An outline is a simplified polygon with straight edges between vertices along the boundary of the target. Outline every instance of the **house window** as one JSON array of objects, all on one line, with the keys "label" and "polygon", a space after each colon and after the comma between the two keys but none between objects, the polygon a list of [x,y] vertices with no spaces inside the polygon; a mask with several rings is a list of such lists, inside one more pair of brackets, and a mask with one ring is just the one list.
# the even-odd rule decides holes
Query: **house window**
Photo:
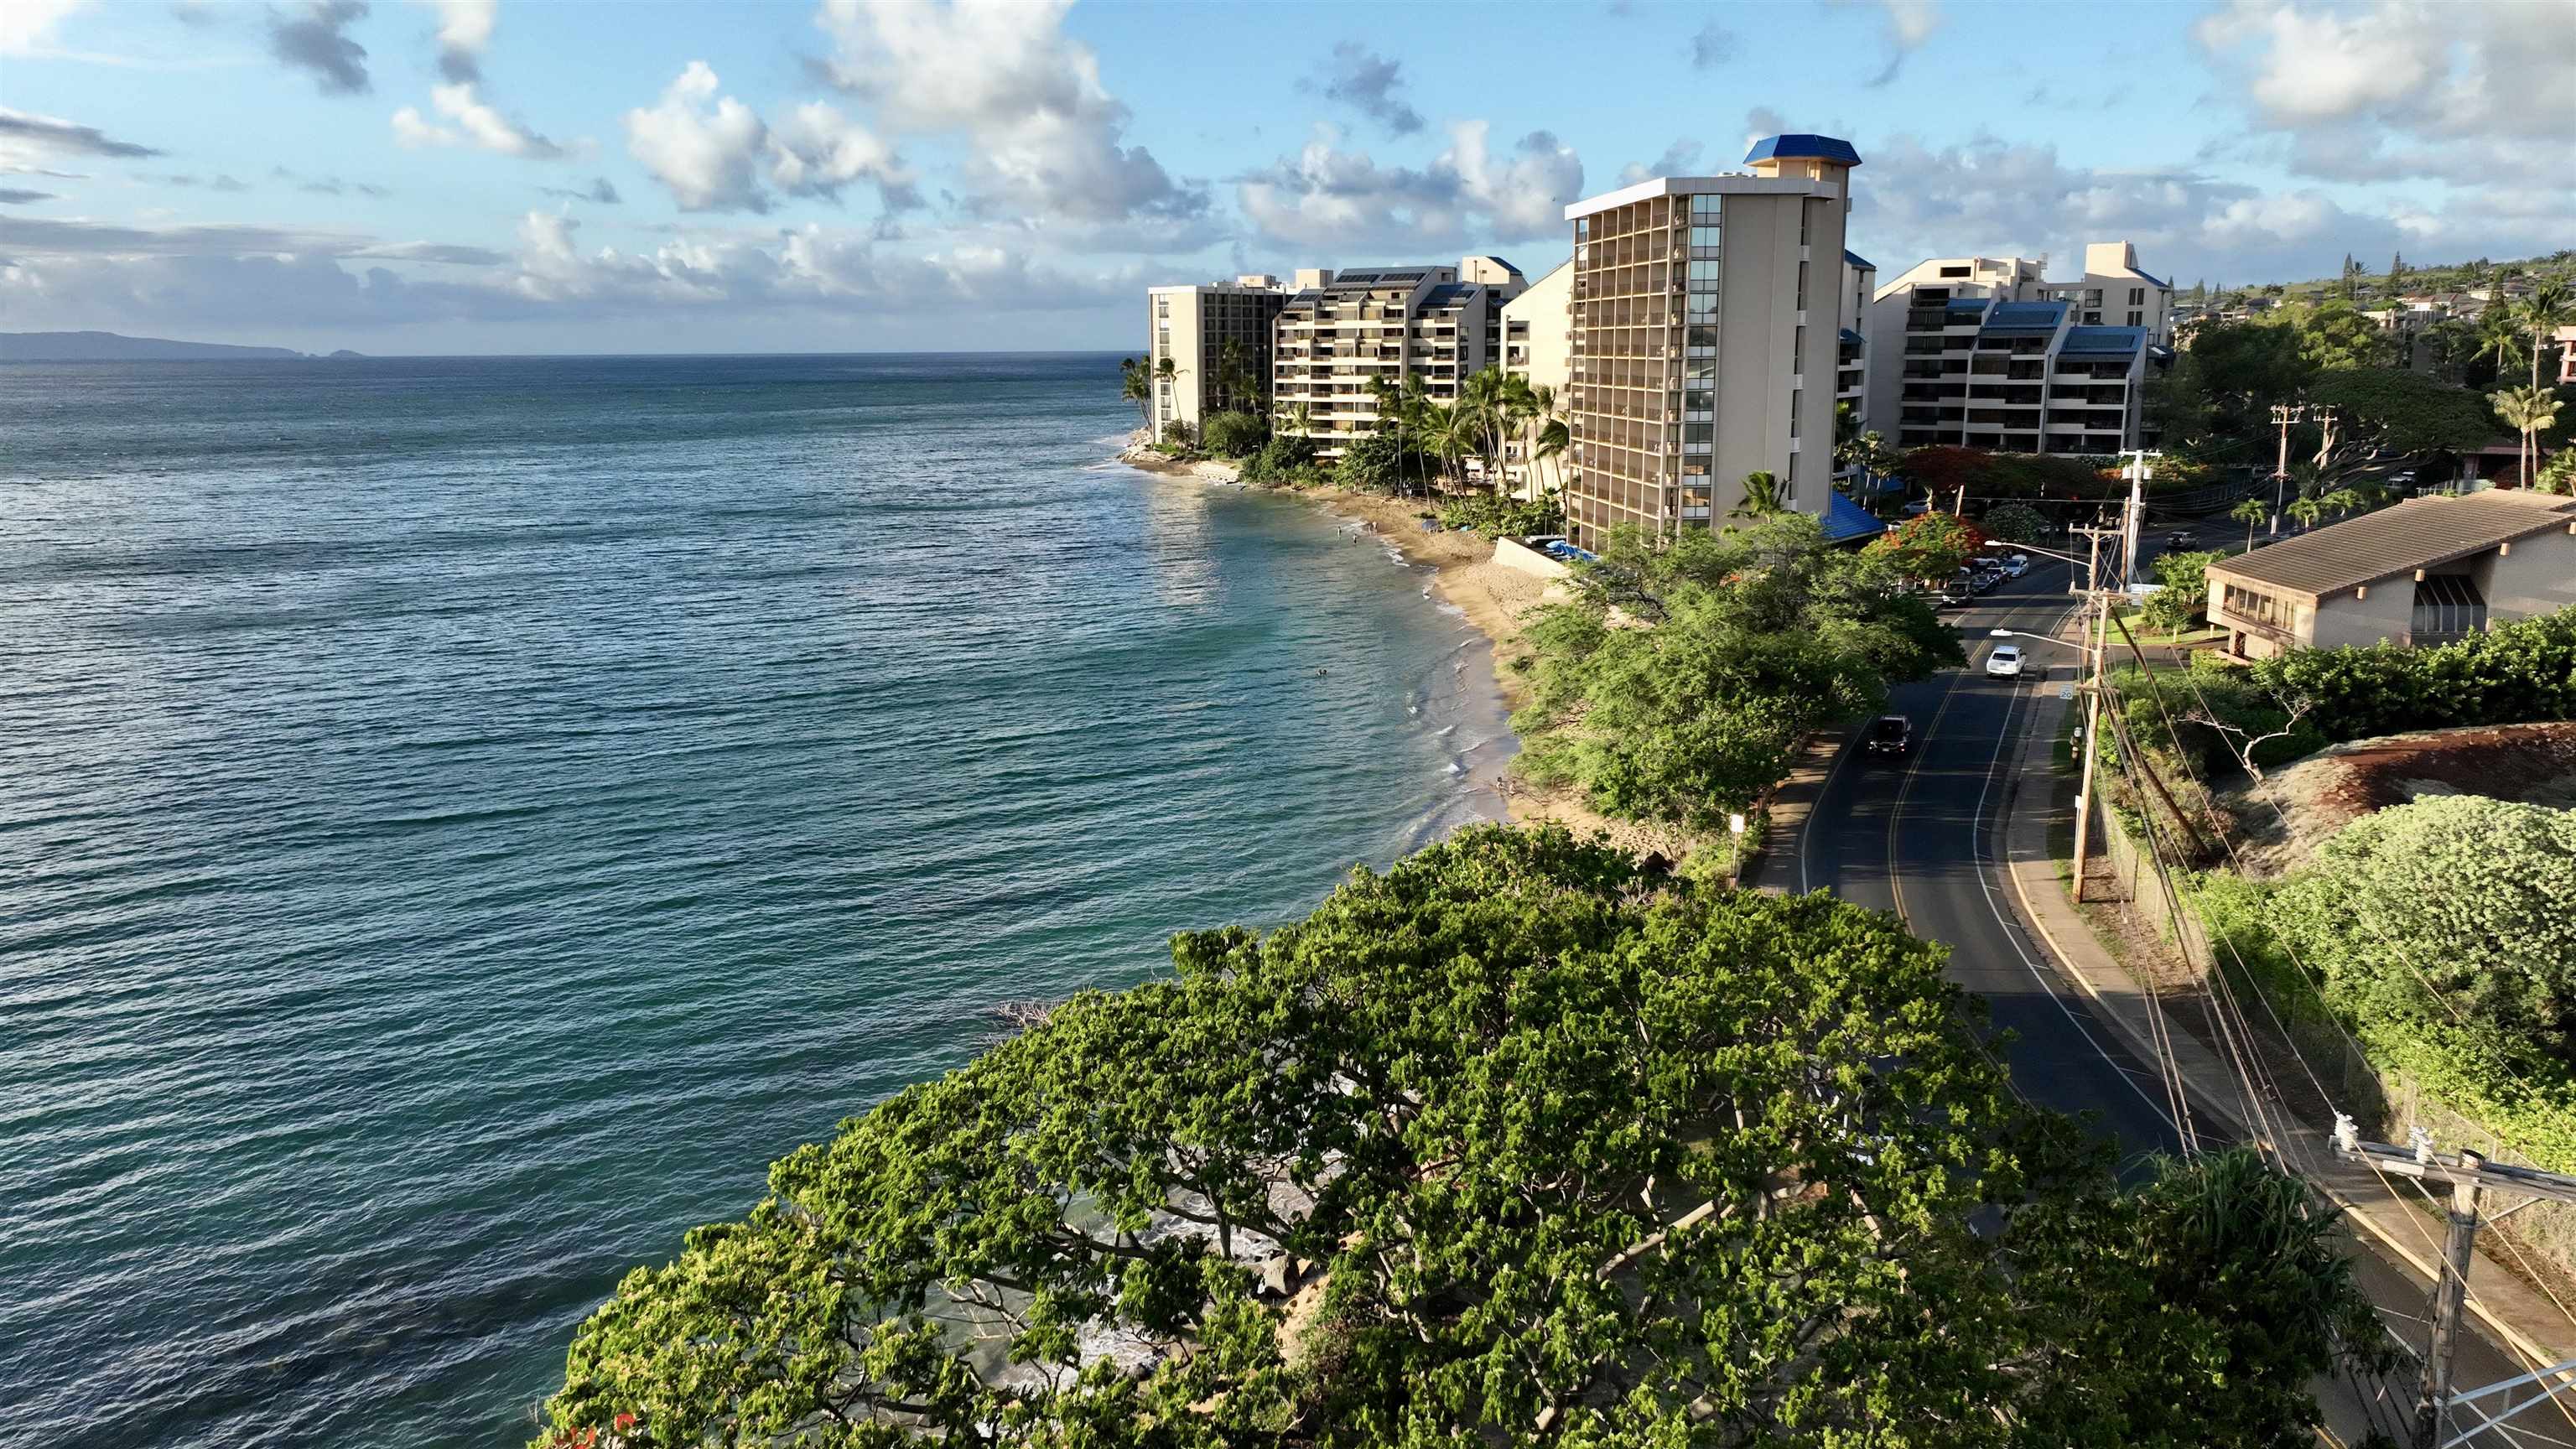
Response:
[{"label": "house window", "polygon": [[2145,299],[2145,288],[2140,288],[2130,288],[2129,302],[2132,307],[2143,306]]},{"label": "house window", "polygon": [[2131,310],[2127,315],[2127,325],[2134,327],[2143,325],[2143,312],[2139,310]]}]

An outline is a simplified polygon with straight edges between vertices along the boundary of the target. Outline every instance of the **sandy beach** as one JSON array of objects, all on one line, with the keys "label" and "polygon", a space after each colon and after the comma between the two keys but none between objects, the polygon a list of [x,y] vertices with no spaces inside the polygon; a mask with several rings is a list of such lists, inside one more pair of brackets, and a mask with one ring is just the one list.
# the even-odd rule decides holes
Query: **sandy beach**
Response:
[{"label": "sandy beach", "polygon": [[[1412,562],[1432,569],[1431,587],[1491,642],[1496,683],[1507,705],[1515,711],[1528,702],[1529,690],[1519,667],[1529,652],[1524,636],[1529,614],[1547,599],[1548,581],[1494,561],[1494,541],[1472,533],[1422,529],[1421,516],[1436,509],[1430,500],[1392,498],[1324,485],[1278,492],[1313,503],[1335,517],[1364,525]],[[1535,787],[1508,770],[1495,783],[1514,822],[1555,821],[1583,834],[1604,833],[1620,846],[1639,853],[1660,852],[1676,860],[1690,844],[1678,835],[1607,817],[1589,808],[1573,791]],[[1215,462],[1180,463],[1131,448],[1120,459],[1144,472],[1220,485],[1241,486],[1233,465]]]}]

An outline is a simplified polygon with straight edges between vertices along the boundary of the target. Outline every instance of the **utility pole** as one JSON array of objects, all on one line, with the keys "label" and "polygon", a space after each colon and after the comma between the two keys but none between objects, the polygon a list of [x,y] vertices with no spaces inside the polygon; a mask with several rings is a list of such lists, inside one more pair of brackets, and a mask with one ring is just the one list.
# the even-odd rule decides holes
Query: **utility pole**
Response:
[{"label": "utility pole", "polygon": [[2107,596],[2101,585],[2101,555],[2103,539],[2126,533],[2126,527],[2118,529],[2096,527],[2071,530],[2088,536],[2090,544],[2084,592],[2086,599],[2085,631],[2086,711],[2082,742],[2074,842],[2073,899],[2080,904],[2084,898],[2094,790],[2095,762],[2103,705],[2104,636],[2107,628]]},{"label": "utility pole", "polygon": [[2119,582],[2124,590],[2135,581],[2136,561],[2143,516],[2143,485],[2152,475],[2147,460],[2162,453],[2143,450],[2125,450],[2126,468],[2130,489],[2123,529],[2124,534]]},{"label": "utility pole", "polygon": [[[2420,1132],[2412,1149],[2360,1140],[2354,1118],[2338,1112],[2332,1144],[2338,1156],[2370,1166],[2378,1173],[2413,1177],[2424,1183],[2445,1183],[2452,1187],[2440,1281],[2434,1287],[2433,1314],[2411,1438],[2412,1449],[2446,1449],[2559,1392],[2576,1359],[2454,1397],[2453,1362],[2485,1189],[2524,1193],[2526,1201],[2543,1198],[2576,1204],[2576,1177],[2492,1163],[2475,1151],[2463,1149],[2446,1162]],[[2446,1441],[2442,1436],[2452,1408],[2527,1383],[2539,1385],[2540,1396],[2491,1413],[2481,1407],[2482,1422]]]},{"label": "utility pole", "polygon": [[1957,490],[1954,506],[1954,517],[1964,518],[1964,506],[1965,484],[1963,483]]},{"label": "utility pole", "polygon": [[2275,404],[2272,409],[2273,419],[2279,427],[2279,448],[2274,476],[2276,484],[2276,499],[2269,531],[2274,536],[2278,536],[2284,500],[2283,492],[2287,475],[2287,448],[2289,427],[2295,422],[2304,420],[2305,406],[2282,404]]}]

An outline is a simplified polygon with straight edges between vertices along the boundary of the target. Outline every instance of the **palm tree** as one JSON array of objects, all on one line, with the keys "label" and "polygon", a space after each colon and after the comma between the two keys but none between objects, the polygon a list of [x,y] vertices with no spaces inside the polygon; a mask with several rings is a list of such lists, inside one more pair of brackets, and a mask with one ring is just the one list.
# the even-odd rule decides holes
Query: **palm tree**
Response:
[{"label": "palm tree", "polygon": [[2475,345],[2470,354],[2471,362],[2493,357],[2500,373],[2504,367],[2521,359],[2525,350],[2522,330],[2506,306],[2492,306],[2480,316]]},{"label": "palm tree", "polygon": [[1756,470],[1747,474],[1743,480],[1744,499],[1729,511],[1728,516],[1754,518],[1783,511],[1776,476],[1767,470]]},{"label": "palm tree", "polygon": [[2328,505],[2322,496],[2316,495],[2304,495],[2289,504],[2285,510],[2292,518],[2300,523],[2303,531],[2312,529],[2327,511]]},{"label": "palm tree", "polygon": [[2558,328],[2576,320],[2576,297],[2564,283],[2553,280],[2540,285],[2514,309],[2514,320],[2530,334],[2531,387],[2538,388],[2541,384],[2540,367],[2542,354]]},{"label": "palm tree", "polygon": [[1552,460],[1556,462],[1556,483],[1553,491],[1562,492],[1562,458],[1570,444],[1570,427],[1562,416],[1550,416],[1539,430],[1533,452],[1533,463]]},{"label": "palm tree", "polygon": [[2270,510],[2256,497],[2249,496],[2238,503],[2230,512],[2231,517],[2245,523],[2247,527],[2246,551],[2251,551],[2257,525],[2269,516]]},{"label": "palm tree", "polygon": [[1122,397],[1139,408],[1141,421],[1150,439],[1152,423],[1153,383],[1147,367],[1140,358],[1127,358],[1122,360]]},{"label": "palm tree", "polygon": [[2530,485],[2536,459],[2538,434],[2555,425],[2560,405],[2554,391],[2535,384],[2529,387],[2504,390],[2494,394],[2491,401],[2496,413],[2505,424],[2516,429],[2520,436],[2520,481],[2526,487]]}]

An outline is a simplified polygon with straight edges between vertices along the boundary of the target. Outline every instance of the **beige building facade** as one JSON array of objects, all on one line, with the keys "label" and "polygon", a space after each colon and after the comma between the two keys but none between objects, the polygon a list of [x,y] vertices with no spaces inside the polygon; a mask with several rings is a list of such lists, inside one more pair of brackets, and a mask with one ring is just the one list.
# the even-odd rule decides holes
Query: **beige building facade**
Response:
[{"label": "beige building facade", "polygon": [[[1535,390],[1544,389],[1559,417],[1568,404],[1571,379],[1571,316],[1573,263],[1570,257],[1502,306],[1503,333],[1501,367],[1507,375],[1519,377]],[[1506,438],[1502,463],[1507,485],[1516,497],[1531,497],[1562,482],[1564,458],[1535,459],[1537,429],[1547,420],[1535,420],[1529,437]]]},{"label": "beige building facade", "polygon": [[[1290,293],[1269,275],[1242,275],[1227,283],[1159,286],[1148,289],[1149,367],[1154,375],[1154,436],[1160,439],[1170,423],[1183,423],[1195,434],[1208,416],[1228,409],[1262,411],[1270,378],[1276,321]],[[1227,367],[1229,343],[1235,350],[1236,369]]]},{"label": "beige building facade", "polygon": [[1499,357],[1503,307],[1527,285],[1518,269],[1495,257],[1470,257],[1457,265],[1301,271],[1277,315],[1273,347],[1272,416],[1275,430],[1302,433],[1315,441],[1319,458],[1329,462],[1380,426],[1377,383],[1399,388],[1412,380],[1432,402],[1454,405],[1467,378]]},{"label": "beige building facade", "polygon": [[1575,203],[1565,213],[1573,228],[1568,415],[1572,441],[1566,500],[1569,533],[1579,546],[1597,549],[1621,526],[1664,532],[1709,525],[1743,500],[1745,475],[1767,470],[1788,506],[1820,515],[1829,504],[1850,173],[1861,161],[1849,144],[1827,136],[1784,135],[1757,142],[1745,159],[1749,175],[1657,178]]},{"label": "beige building facade", "polygon": [[2576,606],[2576,499],[2516,489],[2494,489],[2460,495],[2417,498],[2208,566],[2207,575],[2210,622],[2228,633],[2227,651],[2242,659],[2264,658],[2298,648],[2330,648],[2390,641],[2413,648],[2444,644],[2504,622]]}]

